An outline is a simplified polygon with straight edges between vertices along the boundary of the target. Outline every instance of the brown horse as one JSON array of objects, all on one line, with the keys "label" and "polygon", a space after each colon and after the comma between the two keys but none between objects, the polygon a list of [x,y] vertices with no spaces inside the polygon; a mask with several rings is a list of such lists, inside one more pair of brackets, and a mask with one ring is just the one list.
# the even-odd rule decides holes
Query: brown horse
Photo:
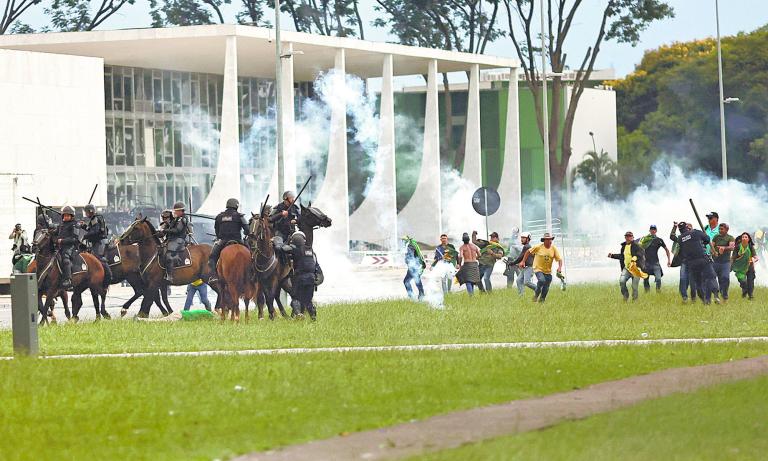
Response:
[{"label": "brown horse", "polygon": [[290,291],[290,281],[288,277],[291,268],[277,257],[272,241],[273,233],[269,219],[270,212],[268,207],[262,215],[253,215],[249,223],[250,233],[253,237],[249,237],[249,245],[252,249],[252,257],[257,284],[256,293],[256,300],[260,319],[264,318],[263,314],[264,304],[266,303],[271,321],[275,318],[274,302],[276,301],[281,314],[284,318],[288,317],[280,299],[275,297],[279,290],[281,283],[286,283],[285,288]]},{"label": "brown horse", "polygon": [[[142,296],[150,296],[161,311],[164,317],[173,312],[165,308],[161,301],[160,292],[150,293],[146,291],[144,285],[141,275],[141,258],[139,252],[139,248],[137,244],[131,244],[131,245],[120,243],[119,239],[115,246],[116,250],[109,249],[107,257],[112,272],[111,285],[125,281],[134,289],[134,295],[124,303],[121,309],[121,317],[126,315],[131,304],[136,300]],[[110,259],[118,255],[119,251],[119,258],[118,262]]]},{"label": "brown horse", "polygon": [[[47,313],[51,309],[57,295],[62,291],[61,282],[61,274],[57,262],[57,253],[54,249],[53,240],[47,231],[42,231],[35,242],[38,250],[36,254],[38,285],[38,305],[42,323],[47,323]],[[88,253],[79,253],[83,260],[85,267],[82,272],[78,271],[73,267],[72,283],[73,287],[72,303],[73,305],[72,320],[77,322],[80,308],[82,307],[82,294],[86,289],[90,290],[96,314],[96,319],[105,318],[110,318],[105,307],[105,300],[109,282],[105,280],[105,272],[101,262],[94,256]],[[41,301],[44,294],[46,298],[45,304]]]},{"label": "brown horse", "polygon": [[[164,279],[164,270],[160,264],[158,251],[161,246],[156,230],[149,220],[145,218],[133,222],[120,237],[120,241],[126,244],[138,244],[140,258],[142,267],[141,276],[144,284],[145,292],[151,293],[164,290],[168,284]],[[206,284],[211,275],[208,262],[212,247],[206,244],[193,244],[187,246],[190,261],[188,265],[176,268],[173,272],[173,286],[186,285],[201,278]],[[153,301],[152,297],[144,296],[139,316],[146,317]]]},{"label": "brown horse", "polygon": [[[71,316],[69,305],[69,298],[68,293],[64,290],[60,290],[56,297],[60,298],[62,301],[65,313],[68,320]],[[37,273],[37,263],[34,258],[27,267],[26,273]],[[47,314],[50,319],[51,323],[56,323],[57,320],[54,313],[55,300]]]},{"label": "brown horse", "polygon": [[246,322],[248,318],[248,301],[254,297],[255,286],[251,254],[247,247],[238,243],[227,245],[222,251],[217,264],[217,272],[219,283],[217,288],[221,302],[217,303],[220,308],[222,320],[226,320],[227,310],[231,312],[231,320],[239,322],[239,299],[244,299],[246,303]]}]

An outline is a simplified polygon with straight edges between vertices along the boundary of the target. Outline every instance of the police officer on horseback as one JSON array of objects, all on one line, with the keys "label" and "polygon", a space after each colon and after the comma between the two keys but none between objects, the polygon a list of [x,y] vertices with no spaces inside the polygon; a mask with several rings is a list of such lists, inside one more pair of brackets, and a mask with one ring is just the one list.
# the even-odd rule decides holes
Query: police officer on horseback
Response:
[{"label": "police officer on horseback", "polygon": [[160,230],[159,233],[166,238],[165,245],[164,262],[166,271],[165,278],[169,283],[173,283],[172,274],[182,256],[187,244],[187,237],[189,233],[189,223],[185,213],[185,205],[181,202],[176,202],[173,207],[173,215],[166,228]]},{"label": "police officer on horseback", "polygon": [[75,210],[70,206],[64,206],[61,210],[62,222],[53,232],[59,252],[61,265],[62,275],[61,286],[66,290],[71,290],[73,286],[71,281],[72,271],[72,260],[76,253],[79,240],[76,233]]},{"label": "police officer on horseback", "polygon": [[215,279],[217,261],[223,248],[230,242],[243,243],[242,235],[248,235],[249,231],[248,222],[243,214],[238,212],[239,202],[236,198],[229,198],[226,203],[226,210],[216,215],[214,226],[216,239],[209,258],[209,267]]},{"label": "police officer on horseback", "polygon": [[294,273],[293,280],[293,290],[292,297],[298,300],[301,306],[301,312],[307,311],[312,320],[316,320],[316,310],[312,301],[316,283],[317,260],[313,249],[307,244],[305,234],[299,230],[291,236],[290,244],[282,247],[283,251],[290,256],[293,262]]},{"label": "police officer on horseback", "polygon": [[35,230],[33,234],[33,239],[37,239],[40,231],[47,230],[52,230],[56,227],[51,219],[48,215],[45,209],[43,209],[36,219],[36,225]]},{"label": "police officer on horseback", "polygon": [[87,218],[86,222],[80,223],[79,228],[86,230],[83,239],[88,245],[89,252],[98,258],[102,263],[109,281],[112,277],[111,270],[107,261],[105,253],[108,242],[108,229],[104,218],[102,214],[96,212],[94,205],[88,204],[83,208]]},{"label": "police officer on horseback", "polygon": [[288,241],[289,237],[293,234],[299,222],[300,211],[298,206],[295,204],[296,194],[292,191],[286,191],[283,195],[283,201],[273,208],[270,220],[274,227],[275,235],[274,239],[276,248],[281,248],[284,242]]}]

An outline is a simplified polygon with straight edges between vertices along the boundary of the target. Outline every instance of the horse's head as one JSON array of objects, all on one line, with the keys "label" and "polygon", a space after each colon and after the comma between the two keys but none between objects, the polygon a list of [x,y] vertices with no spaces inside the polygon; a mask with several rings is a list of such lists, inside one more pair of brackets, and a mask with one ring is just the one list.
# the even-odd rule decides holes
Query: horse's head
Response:
[{"label": "horse's head", "polygon": [[49,231],[46,229],[38,232],[37,236],[33,239],[33,246],[35,253],[39,252],[44,254],[53,251],[53,239],[51,236]]},{"label": "horse's head", "polygon": [[316,207],[312,207],[311,201],[307,207],[301,205],[301,210],[300,221],[303,226],[314,228],[319,227],[330,227],[332,224],[332,220],[326,214]]},{"label": "horse's head", "polygon": [[118,237],[117,242],[121,244],[132,245],[130,244],[140,243],[150,239],[154,238],[155,231],[152,225],[145,216],[144,218],[133,221],[123,233]]}]

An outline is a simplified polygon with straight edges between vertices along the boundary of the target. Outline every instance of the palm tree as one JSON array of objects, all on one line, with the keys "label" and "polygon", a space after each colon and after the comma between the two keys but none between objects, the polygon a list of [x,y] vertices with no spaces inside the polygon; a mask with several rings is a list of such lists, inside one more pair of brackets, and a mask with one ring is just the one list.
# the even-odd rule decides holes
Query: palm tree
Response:
[{"label": "palm tree", "polygon": [[594,184],[598,192],[602,195],[606,196],[612,194],[614,190],[617,177],[617,165],[615,161],[611,159],[608,153],[602,150],[598,155],[594,150],[587,153],[584,160],[575,168],[573,175],[573,180],[580,178],[586,182]]}]

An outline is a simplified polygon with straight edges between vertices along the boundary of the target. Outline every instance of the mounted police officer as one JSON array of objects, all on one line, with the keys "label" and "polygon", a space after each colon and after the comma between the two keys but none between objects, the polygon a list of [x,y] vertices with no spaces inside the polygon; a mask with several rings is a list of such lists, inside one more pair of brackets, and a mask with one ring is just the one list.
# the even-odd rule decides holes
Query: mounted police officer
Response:
[{"label": "mounted police officer", "polygon": [[43,209],[36,219],[36,225],[35,230],[33,234],[33,239],[36,240],[38,236],[40,231],[47,230],[52,230],[56,227],[51,219],[48,215],[45,209]]},{"label": "mounted police officer", "polygon": [[248,235],[249,231],[248,222],[243,214],[238,212],[239,202],[236,198],[229,198],[226,203],[226,210],[220,213],[216,216],[214,226],[216,239],[209,258],[209,267],[212,274],[216,274],[216,265],[222,250],[229,242],[243,243],[242,235]]},{"label": "mounted police officer", "polygon": [[112,276],[110,268],[105,255],[106,249],[108,242],[108,229],[104,218],[101,214],[96,212],[94,205],[88,204],[83,209],[88,221],[79,224],[80,228],[86,230],[83,239],[87,244],[89,248],[89,252],[98,258],[103,264],[106,275],[111,281]]},{"label": "mounted police officer", "polygon": [[166,271],[165,278],[169,283],[173,283],[172,275],[174,270],[186,247],[189,230],[189,223],[185,213],[185,205],[181,202],[176,202],[173,207],[173,215],[165,229],[160,230],[160,233],[166,238],[165,247],[166,245],[164,261]]},{"label": "mounted police officer", "polygon": [[269,221],[273,224],[275,231],[275,236],[274,240],[276,248],[281,248],[284,242],[288,241],[289,237],[293,234],[299,221],[300,212],[299,208],[295,203],[296,194],[292,191],[286,191],[283,195],[283,201],[274,207]]},{"label": "mounted police officer", "polygon": [[294,270],[293,285],[293,295],[299,302],[301,306],[301,312],[307,311],[312,320],[316,320],[316,310],[312,301],[315,288],[315,282],[317,263],[315,254],[311,247],[306,243],[306,238],[303,232],[299,231],[291,235],[290,244],[282,246],[282,250],[292,258]]},{"label": "mounted police officer", "polygon": [[62,279],[61,286],[66,290],[72,290],[72,285],[71,279],[72,271],[72,260],[76,253],[79,240],[76,233],[75,210],[70,206],[64,206],[61,210],[62,222],[53,232],[56,244],[59,250],[62,274]]}]

